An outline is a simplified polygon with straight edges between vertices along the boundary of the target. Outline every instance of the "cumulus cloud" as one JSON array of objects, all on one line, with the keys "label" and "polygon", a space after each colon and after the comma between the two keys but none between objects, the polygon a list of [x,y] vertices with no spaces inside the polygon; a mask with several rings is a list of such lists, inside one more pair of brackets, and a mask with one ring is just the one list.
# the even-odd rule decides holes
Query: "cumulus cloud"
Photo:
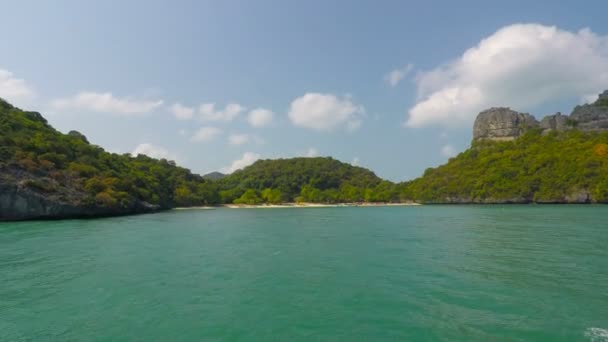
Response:
[{"label": "cumulus cloud", "polygon": [[406,76],[410,73],[413,68],[413,64],[410,63],[404,67],[399,69],[392,70],[392,71],[385,75],[384,79],[390,86],[394,87],[398,85],[404,78]]},{"label": "cumulus cloud", "polygon": [[354,157],[351,163],[354,166],[359,166],[360,164],[360,158],[358,157]]},{"label": "cumulus cloud", "polygon": [[50,105],[55,109],[60,110],[67,110],[72,109],[105,113],[124,114],[139,114],[149,112],[155,110],[163,104],[163,100],[144,100],[127,97],[122,98],[116,97],[111,93],[81,92],[72,97],[53,100]]},{"label": "cumulus cloud", "polygon": [[449,144],[445,144],[441,149],[441,155],[448,158],[455,156],[457,153],[456,149],[451,145]]},{"label": "cumulus cloud", "polygon": [[34,92],[32,88],[22,79],[16,78],[13,73],[6,70],[0,69],[0,97],[12,103],[16,103],[20,101],[27,100],[34,96]]},{"label": "cumulus cloud", "polygon": [[228,140],[229,144],[234,145],[241,145],[251,143],[262,144],[264,140],[256,135],[246,134],[231,134],[228,138]]},{"label": "cumulus cloud", "polygon": [[260,155],[256,153],[250,152],[245,152],[242,157],[238,159],[233,161],[230,166],[225,167],[220,170],[221,173],[228,174],[232,173],[235,171],[246,167],[252,164],[259,159],[260,159]]},{"label": "cumulus cloud", "polygon": [[211,141],[215,139],[224,132],[220,129],[216,127],[206,126],[207,127],[202,127],[194,133],[194,135],[189,139],[193,142],[207,142]]},{"label": "cumulus cloud", "polygon": [[165,148],[148,143],[142,143],[135,148],[131,154],[134,156],[141,154],[149,156],[149,157],[158,159],[177,160],[176,156],[172,154]]},{"label": "cumulus cloud", "polygon": [[345,126],[350,130],[355,130],[361,125],[361,117],[364,113],[364,108],[353,103],[350,97],[340,98],[332,94],[308,93],[303,96],[296,99],[291,103],[290,110],[288,115],[292,123],[297,126],[308,128],[320,131],[330,131],[341,126]]},{"label": "cumulus cloud", "polygon": [[410,127],[420,127],[434,124],[449,125],[470,124],[480,110],[493,106],[509,106],[522,110],[554,100],[598,93],[608,86],[608,36],[597,35],[588,29],[572,32],[553,27],[536,24],[517,24],[504,27],[466,51],[458,59],[429,71],[420,73],[416,79],[418,94],[418,101],[410,110],[405,124]]},{"label": "cumulus cloud", "polygon": [[231,103],[225,106],[225,108],[221,110],[216,109],[214,103],[206,103],[199,106],[199,112],[201,120],[206,121],[232,121],[242,113],[246,108],[240,105],[235,103]]},{"label": "cumulus cloud", "polygon": [[176,118],[182,120],[188,120],[193,118],[194,114],[194,110],[193,108],[184,106],[179,103],[176,103],[171,106],[171,111]]},{"label": "cumulus cloud", "polygon": [[269,125],[272,122],[274,114],[273,112],[267,109],[262,108],[258,108],[249,112],[248,117],[248,121],[251,126],[256,127],[261,127]]}]

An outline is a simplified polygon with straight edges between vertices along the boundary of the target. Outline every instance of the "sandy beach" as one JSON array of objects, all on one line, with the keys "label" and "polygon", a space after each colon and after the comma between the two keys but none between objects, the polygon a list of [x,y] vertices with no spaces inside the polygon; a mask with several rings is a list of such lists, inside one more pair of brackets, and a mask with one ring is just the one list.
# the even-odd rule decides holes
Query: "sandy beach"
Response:
[{"label": "sandy beach", "polygon": [[254,208],[313,208],[336,207],[377,207],[400,206],[417,206],[421,204],[417,203],[342,203],[332,204],[310,203],[285,203],[283,204],[269,204],[253,205],[231,204],[226,204],[221,206],[224,207],[233,209]]}]

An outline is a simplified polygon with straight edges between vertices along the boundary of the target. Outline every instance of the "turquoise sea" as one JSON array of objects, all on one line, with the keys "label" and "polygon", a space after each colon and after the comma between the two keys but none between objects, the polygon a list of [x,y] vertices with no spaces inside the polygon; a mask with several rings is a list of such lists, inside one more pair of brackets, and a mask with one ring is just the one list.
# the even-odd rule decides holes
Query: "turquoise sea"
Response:
[{"label": "turquoise sea", "polygon": [[608,341],[608,206],[512,206],[443,206],[340,208],[224,209],[174,211],[148,215],[90,220],[44,221],[0,224],[0,341]]}]

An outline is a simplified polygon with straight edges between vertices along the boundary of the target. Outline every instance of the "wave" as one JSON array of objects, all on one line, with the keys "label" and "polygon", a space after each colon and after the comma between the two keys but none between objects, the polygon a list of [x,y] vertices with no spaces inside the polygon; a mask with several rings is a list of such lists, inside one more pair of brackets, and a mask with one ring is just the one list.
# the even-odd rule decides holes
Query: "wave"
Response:
[{"label": "wave", "polygon": [[586,338],[587,337],[593,342],[608,342],[608,329],[604,329],[595,327],[591,327],[586,330],[584,334]]}]

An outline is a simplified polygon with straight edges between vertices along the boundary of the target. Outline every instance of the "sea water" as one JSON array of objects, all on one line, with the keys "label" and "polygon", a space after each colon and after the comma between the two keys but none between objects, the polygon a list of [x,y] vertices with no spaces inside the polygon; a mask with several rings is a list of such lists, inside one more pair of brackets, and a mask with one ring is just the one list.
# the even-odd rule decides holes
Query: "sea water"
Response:
[{"label": "sea water", "polygon": [[455,206],[229,209],[176,211],[147,215],[89,220],[41,221],[0,224],[0,341],[77,340],[100,341],[271,341],[324,340],[333,341],[608,341],[608,206]]}]

